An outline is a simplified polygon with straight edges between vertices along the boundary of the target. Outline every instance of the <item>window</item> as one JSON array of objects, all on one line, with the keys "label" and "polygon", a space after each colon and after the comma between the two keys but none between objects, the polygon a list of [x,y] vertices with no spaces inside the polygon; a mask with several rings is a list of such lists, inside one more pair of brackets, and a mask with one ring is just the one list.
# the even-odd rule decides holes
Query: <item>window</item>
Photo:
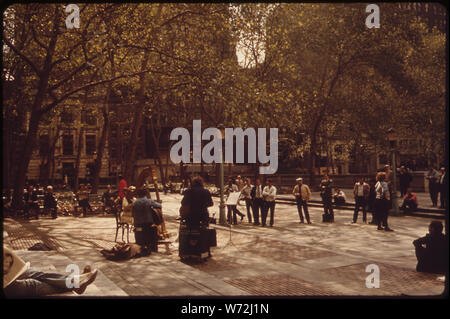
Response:
[{"label": "window", "polygon": [[43,135],[42,134],[39,138],[39,154],[42,155],[47,155],[50,150],[49,139],[49,135],[47,134]]},{"label": "window", "polygon": [[66,110],[64,110],[61,114],[61,122],[67,124],[72,124],[73,120],[73,114]]},{"label": "window", "polygon": [[96,135],[87,135],[85,136],[86,142],[85,140],[86,150],[86,155],[92,155],[95,153],[96,149]]},{"label": "window", "polygon": [[74,149],[73,140],[73,135],[63,135],[63,155],[73,155],[73,147]]},{"label": "window", "polygon": [[92,126],[98,125],[97,124],[97,120],[92,111],[93,110],[84,110],[82,113],[82,123],[85,124]]}]

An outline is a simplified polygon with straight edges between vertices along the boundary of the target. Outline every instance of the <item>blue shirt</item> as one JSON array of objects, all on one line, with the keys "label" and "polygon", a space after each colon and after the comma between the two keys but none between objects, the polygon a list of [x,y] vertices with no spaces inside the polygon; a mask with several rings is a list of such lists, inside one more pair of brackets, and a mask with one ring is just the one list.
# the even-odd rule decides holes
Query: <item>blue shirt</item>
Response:
[{"label": "blue shirt", "polygon": [[162,207],[161,204],[146,197],[142,197],[135,200],[132,207],[132,212],[134,220],[134,224],[138,225],[141,224],[154,224],[152,213],[152,207],[159,208],[159,209]]}]

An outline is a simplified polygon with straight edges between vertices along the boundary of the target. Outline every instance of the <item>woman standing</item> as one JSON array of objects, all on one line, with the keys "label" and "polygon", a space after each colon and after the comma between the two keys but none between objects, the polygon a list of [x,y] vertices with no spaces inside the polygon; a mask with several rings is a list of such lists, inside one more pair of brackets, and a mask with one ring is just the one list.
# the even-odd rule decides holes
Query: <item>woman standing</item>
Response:
[{"label": "woman standing", "polygon": [[385,231],[394,231],[388,227],[388,212],[389,208],[390,194],[388,185],[386,181],[386,172],[380,172],[377,176],[377,182],[375,186],[376,197],[375,202],[375,206],[376,218],[378,225],[378,230],[384,230],[381,226],[383,224]]}]

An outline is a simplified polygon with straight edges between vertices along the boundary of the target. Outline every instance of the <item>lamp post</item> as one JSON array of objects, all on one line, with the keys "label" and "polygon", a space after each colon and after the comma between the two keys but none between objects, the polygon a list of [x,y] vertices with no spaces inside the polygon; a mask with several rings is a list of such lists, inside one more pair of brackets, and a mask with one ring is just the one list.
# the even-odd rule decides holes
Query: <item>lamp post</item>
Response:
[{"label": "lamp post", "polygon": [[220,124],[218,127],[220,131],[221,137],[221,152],[220,157],[221,155],[220,170],[220,196],[219,217],[219,223],[224,226],[227,226],[227,223],[225,213],[224,189],[224,161],[223,150],[224,146],[223,143],[225,136],[225,128],[223,124]]},{"label": "lamp post", "polygon": [[394,214],[395,215],[399,215],[399,210],[397,198],[397,190],[396,183],[397,185],[397,181],[396,154],[395,146],[396,140],[396,134],[395,129],[391,128],[387,131],[388,141],[389,139],[390,148],[392,155],[392,170],[393,174],[392,195],[392,203]]}]

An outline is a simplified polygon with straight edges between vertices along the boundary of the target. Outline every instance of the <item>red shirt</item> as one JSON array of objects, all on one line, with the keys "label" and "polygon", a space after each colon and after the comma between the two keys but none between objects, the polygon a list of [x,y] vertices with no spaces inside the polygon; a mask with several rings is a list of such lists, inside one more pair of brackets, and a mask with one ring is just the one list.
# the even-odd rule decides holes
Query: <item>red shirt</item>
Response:
[{"label": "red shirt", "polygon": [[406,200],[412,200],[416,205],[418,204],[417,199],[417,197],[415,193],[411,192],[408,196],[408,194],[405,195],[403,199]]},{"label": "red shirt", "polygon": [[122,200],[125,196],[123,191],[126,187],[127,189],[127,184],[125,180],[126,179],[123,179],[119,181],[118,192],[119,195]]}]

